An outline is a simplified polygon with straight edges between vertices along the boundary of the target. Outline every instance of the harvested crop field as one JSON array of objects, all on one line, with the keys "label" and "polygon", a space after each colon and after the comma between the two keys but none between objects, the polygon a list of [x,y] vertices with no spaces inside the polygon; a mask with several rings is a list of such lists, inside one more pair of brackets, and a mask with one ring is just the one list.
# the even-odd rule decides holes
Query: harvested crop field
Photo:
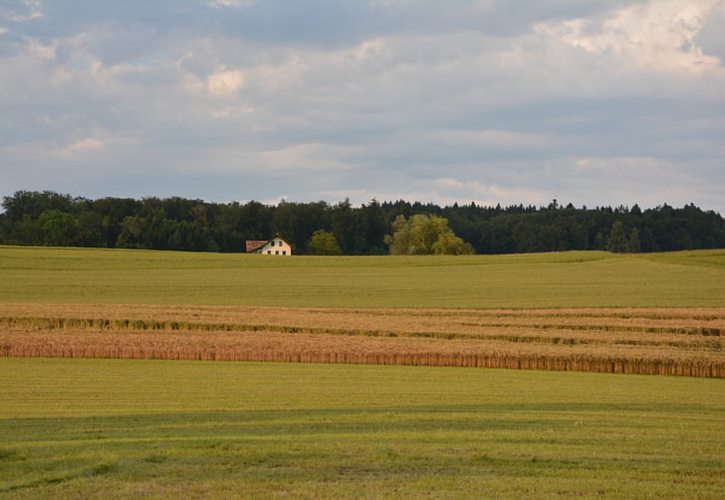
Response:
[{"label": "harvested crop field", "polygon": [[725,377],[725,359],[722,334],[725,330],[725,308],[472,310],[452,309],[368,309],[129,305],[70,305],[4,304],[0,306],[0,355],[7,356],[312,362],[481,367]]}]

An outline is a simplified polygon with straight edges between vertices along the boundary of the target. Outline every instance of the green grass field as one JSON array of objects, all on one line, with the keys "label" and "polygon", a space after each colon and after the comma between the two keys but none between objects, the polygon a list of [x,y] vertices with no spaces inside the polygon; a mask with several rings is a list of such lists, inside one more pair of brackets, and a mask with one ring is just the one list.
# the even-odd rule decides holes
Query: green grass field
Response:
[{"label": "green grass field", "polygon": [[[721,498],[725,489],[725,384],[722,379],[456,368],[20,358],[0,358],[0,497],[18,498],[197,497],[571,497],[575,496]],[[529,255],[446,257],[321,257],[267,258],[259,256],[120,250],[0,247],[0,303],[178,304],[373,307],[534,308],[585,307],[725,307],[725,250],[643,255],[614,255],[598,251]]]},{"label": "green grass field", "polygon": [[450,368],[188,362],[0,358],[0,497],[136,497],[140,496],[347,497],[523,497],[571,496],[721,498],[725,482],[725,383],[706,379]]},{"label": "green grass field", "polygon": [[253,255],[95,249],[0,247],[0,302],[72,303],[126,303],[362,307],[437,307],[494,308],[725,306],[725,250],[682,252],[665,254],[616,255],[603,252],[571,252],[527,255],[436,257],[309,257],[275,258]]}]

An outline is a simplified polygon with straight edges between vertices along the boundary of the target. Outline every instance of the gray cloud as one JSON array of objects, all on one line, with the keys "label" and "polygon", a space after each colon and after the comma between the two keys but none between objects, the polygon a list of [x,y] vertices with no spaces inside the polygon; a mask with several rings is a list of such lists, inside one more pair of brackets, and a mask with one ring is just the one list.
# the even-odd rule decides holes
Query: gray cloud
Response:
[{"label": "gray cloud", "polygon": [[725,71],[723,63],[725,4],[722,0],[689,1],[468,1],[396,0],[295,2],[238,0],[155,3],[143,2],[4,2],[0,17],[0,195],[19,189],[52,189],[87,196],[178,195],[215,200],[337,200],[348,196],[353,200],[405,198],[439,202],[546,203],[553,198],[582,205],[689,203],[724,212],[725,164]]}]

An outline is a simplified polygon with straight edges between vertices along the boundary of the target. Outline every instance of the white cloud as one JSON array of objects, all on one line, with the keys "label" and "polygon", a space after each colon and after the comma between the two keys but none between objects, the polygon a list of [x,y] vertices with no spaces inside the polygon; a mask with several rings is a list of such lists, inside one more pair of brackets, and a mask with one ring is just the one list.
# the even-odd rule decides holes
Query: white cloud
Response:
[{"label": "white cloud", "polygon": [[462,180],[455,178],[448,177],[425,181],[441,188],[453,199],[475,201],[480,204],[488,205],[520,203],[531,204],[541,204],[548,200],[548,196],[540,190],[520,186],[514,187],[509,187],[472,180]]},{"label": "white cloud", "polygon": [[[266,205],[277,205],[284,201],[288,200],[289,196],[286,194],[282,194],[271,198],[259,200],[259,203]],[[245,200],[244,203],[251,201],[252,200]]]},{"label": "white cloud", "polygon": [[207,5],[216,8],[224,8],[244,6],[251,6],[256,4],[256,0],[207,0]]},{"label": "white cloud", "polygon": [[248,105],[242,105],[240,106],[230,106],[224,107],[217,109],[213,109],[210,113],[213,118],[226,118],[241,114],[252,113],[254,110],[254,108]]},{"label": "white cloud", "polygon": [[450,144],[461,144],[515,148],[519,148],[542,147],[551,144],[551,140],[543,134],[528,133],[493,129],[472,130],[453,129],[455,130],[446,130],[436,131],[431,134],[431,138],[434,138]]},{"label": "white cloud", "polygon": [[375,8],[398,8],[406,6],[411,4],[415,0],[368,0],[369,5]]},{"label": "white cloud", "polygon": [[[155,4],[133,15],[102,1],[81,15],[76,6],[46,11],[44,22],[12,24],[0,17],[7,34],[0,55],[0,116],[11,124],[0,146],[0,177],[11,169],[15,184],[3,183],[6,192],[49,181],[42,171],[75,171],[82,180],[84,169],[97,175],[96,190],[77,194],[101,195],[109,171],[129,180],[127,186],[143,185],[147,192],[277,200],[284,192],[291,200],[397,198],[452,202],[548,203],[553,197],[586,205],[653,200],[676,202],[686,195],[662,199],[669,187],[681,188],[693,202],[722,209],[725,122],[718,111],[725,102],[725,71],[715,53],[725,59],[725,32],[719,28],[725,1],[621,0],[569,3],[560,0],[435,2],[412,0],[373,0],[330,5],[324,16],[283,2],[260,3],[237,17],[229,8],[251,4],[247,1],[222,0],[161,7]],[[691,170],[689,182],[671,173]],[[83,183],[66,181],[71,190]],[[287,26],[291,12],[299,18]],[[31,15],[19,7],[13,14]]]},{"label": "white cloud", "polygon": [[44,16],[44,13],[42,7],[42,3],[38,0],[24,0],[23,2],[26,8],[26,12],[22,13],[13,13],[6,17],[7,19],[13,22],[22,23],[40,18]]},{"label": "white cloud", "polygon": [[47,45],[35,38],[27,38],[26,40],[28,53],[38,58],[48,60],[52,60],[56,58],[57,45],[56,41]]},{"label": "white cloud", "polygon": [[722,0],[651,0],[647,3],[634,5],[611,12],[604,20],[578,19],[536,24],[535,29],[539,34],[555,38],[566,44],[594,55],[607,55],[635,67],[643,67],[666,71],[698,73],[710,69],[720,68],[722,62],[715,56],[705,54],[695,38],[703,26],[708,14],[718,5],[722,6]]},{"label": "white cloud", "polygon": [[6,34],[8,31],[8,29],[4,27],[0,26],[0,35]]},{"label": "white cloud", "polygon": [[320,143],[301,143],[287,146],[279,149],[259,151],[251,155],[252,163],[257,165],[261,168],[273,172],[315,172],[349,170],[352,166],[345,158],[357,151],[357,148]]},{"label": "white cloud", "polygon": [[386,44],[384,38],[376,38],[374,39],[366,40],[355,47],[350,52],[354,59],[362,61],[379,57],[386,53]]},{"label": "white cloud", "polygon": [[70,157],[84,154],[102,149],[104,145],[101,140],[92,137],[88,137],[72,143],[60,149],[60,154],[65,157]]},{"label": "white cloud", "polygon": [[220,70],[208,76],[207,81],[207,89],[210,94],[217,95],[232,95],[238,92],[244,85],[245,81],[243,73],[239,70]]},{"label": "white cloud", "polygon": [[527,204],[542,205],[552,200],[547,193],[534,189],[518,188],[508,188],[496,185],[489,185],[479,182],[463,181],[452,178],[412,180],[406,185],[387,186],[383,185],[372,186],[366,189],[353,188],[347,189],[323,190],[322,195],[335,200],[350,199],[353,204],[367,203],[374,198],[380,201],[404,200],[436,203],[440,205],[467,204],[471,202],[484,206],[506,205],[523,203]]}]

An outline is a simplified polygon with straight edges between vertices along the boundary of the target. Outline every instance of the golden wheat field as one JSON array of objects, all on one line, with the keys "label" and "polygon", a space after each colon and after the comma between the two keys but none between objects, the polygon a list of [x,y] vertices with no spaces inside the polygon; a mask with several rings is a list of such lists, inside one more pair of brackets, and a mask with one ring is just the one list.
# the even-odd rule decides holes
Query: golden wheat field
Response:
[{"label": "golden wheat field", "polygon": [[725,377],[722,334],[725,329],[725,308],[498,310],[429,309],[371,309],[129,305],[70,305],[0,304],[0,356],[14,356],[312,362],[481,367]]}]

